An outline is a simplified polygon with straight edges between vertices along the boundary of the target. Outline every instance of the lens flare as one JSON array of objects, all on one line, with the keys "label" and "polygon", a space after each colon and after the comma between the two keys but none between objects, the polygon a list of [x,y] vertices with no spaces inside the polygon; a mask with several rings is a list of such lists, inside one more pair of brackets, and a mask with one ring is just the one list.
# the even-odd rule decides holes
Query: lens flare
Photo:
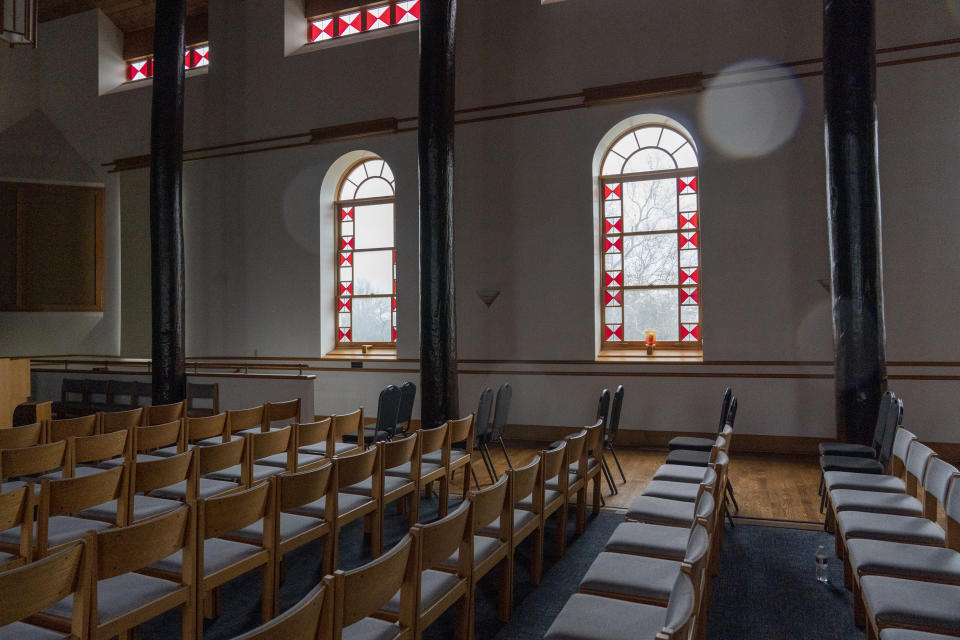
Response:
[{"label": "lens flare", "polygon": [[727,156],[738,158],[758,157],[771,153],[790,139],[796,132],[804,107],[803,94],[798,82],[791,72],[772,60],[750,59],[727,67],[711,80],[700,100],[699,113],[702,128],[712,145]]}]

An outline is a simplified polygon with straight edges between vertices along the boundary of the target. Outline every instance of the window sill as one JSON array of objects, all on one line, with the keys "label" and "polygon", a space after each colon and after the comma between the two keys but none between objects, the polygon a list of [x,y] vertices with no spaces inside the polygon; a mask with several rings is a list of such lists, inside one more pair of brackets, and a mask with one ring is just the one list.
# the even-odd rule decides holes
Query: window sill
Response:
[{"label": "window sill", "polygon": [[394,26],[326,40],[304,44],[287,54],[287,56],[304,54],[372,40],[404,33],[419,32],[419,20]]},{"label": "window sill", "polygon": [[702,349],[681,349],[659,348],[654,350],[654,354],[648,354],[645,349],[610,349],[600,351],[596,358],[596,362],[635,362],[663,364],[688,363],[703,363]]},{"label": "window sill", "polygon": [[397,353],[395,348],[391,347],[373,347],[368,349],[367,353],[363,353],[361,347],[338,347],[324,355],[324,359],[334,360],[355,361],[390,361],[397,360]]}]

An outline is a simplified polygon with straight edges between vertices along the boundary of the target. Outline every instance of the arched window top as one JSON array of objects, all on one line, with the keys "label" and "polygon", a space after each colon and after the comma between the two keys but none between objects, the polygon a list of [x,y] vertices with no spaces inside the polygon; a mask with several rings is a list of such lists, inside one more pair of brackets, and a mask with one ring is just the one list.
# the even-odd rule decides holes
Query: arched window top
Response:
[{"label": "arched window top", "polygon": [[698,167],[697,152],[692,142],[682,134],[670,127],[658,125],[647,125],[629,131],[615,141],[605,155],[601,172],[602,176],[669,170],[694,168]]},{"label": "arched window top", "polygon": [[638,123],[609,143],[600,163],[599,189],[600,283],[601,350],[643,346],[648,331],[655,331],[657,344],[680,348],[701,346],[700,290],[702,279],[700,264],[698,161],[696,148],[691,138],[677,128],[658,119]]},{"label": "arched window top", "polygon": [[337,192],[336,208],[337,212],[336,297],[337,321],[336,346],[368,345],[393,346],[397,339],[396,307],[395,182],[393,173],[385,161],[377,157],[368,157],[351,166],[345,173]]}]

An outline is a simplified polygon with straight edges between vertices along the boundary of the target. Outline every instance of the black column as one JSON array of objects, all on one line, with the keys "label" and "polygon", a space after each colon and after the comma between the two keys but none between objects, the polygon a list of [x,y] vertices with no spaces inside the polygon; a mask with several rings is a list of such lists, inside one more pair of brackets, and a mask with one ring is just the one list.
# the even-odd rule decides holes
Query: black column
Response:
[{"label": "black column", "polygon": [[883,303],[880,206],[878,168],[874,0],[824,0],[824,90],[828,212],[830,241],[837,433],[839,439],[850,442],[870,443],[875,426],[880,399],[886,387],[885,338]]},{"label": "black column", "polygon": [[153,395],[154,405],[180,401],[186,396],[184,313],[184,264],[181,204],[181,179],[183,143],[184,65],[186,0],[157,0],[156,5],[151,133],[151,172],[150,176]]},{"label": "black column", "polygon": [[420,344],[422,423],[427,428],[437,426],[447,419],[459,417],[454,272],[454,229],[453,208],[456,0],[422,0],[420,22],[419,123],[420,233]]}]

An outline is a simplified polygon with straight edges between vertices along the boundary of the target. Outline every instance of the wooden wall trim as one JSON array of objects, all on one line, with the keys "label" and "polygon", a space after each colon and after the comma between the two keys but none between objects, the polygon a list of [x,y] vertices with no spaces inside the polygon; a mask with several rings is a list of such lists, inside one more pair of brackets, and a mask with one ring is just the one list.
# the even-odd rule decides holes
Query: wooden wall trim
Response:
[{"label": "wooden wall trim", "polygon": [[[291,375],[269,374],[233,373],[214,373],[210,372],[192,373],[188,372],[187,377],[208,378],[267,379],[294,380],[316,380],[316,375]],[[132,371],[89,369],[68,369],[54,368],[32,367],[30,372],[43,373],[107,375],[113,377],[136,376],[149,376],[149,371]]]}]

